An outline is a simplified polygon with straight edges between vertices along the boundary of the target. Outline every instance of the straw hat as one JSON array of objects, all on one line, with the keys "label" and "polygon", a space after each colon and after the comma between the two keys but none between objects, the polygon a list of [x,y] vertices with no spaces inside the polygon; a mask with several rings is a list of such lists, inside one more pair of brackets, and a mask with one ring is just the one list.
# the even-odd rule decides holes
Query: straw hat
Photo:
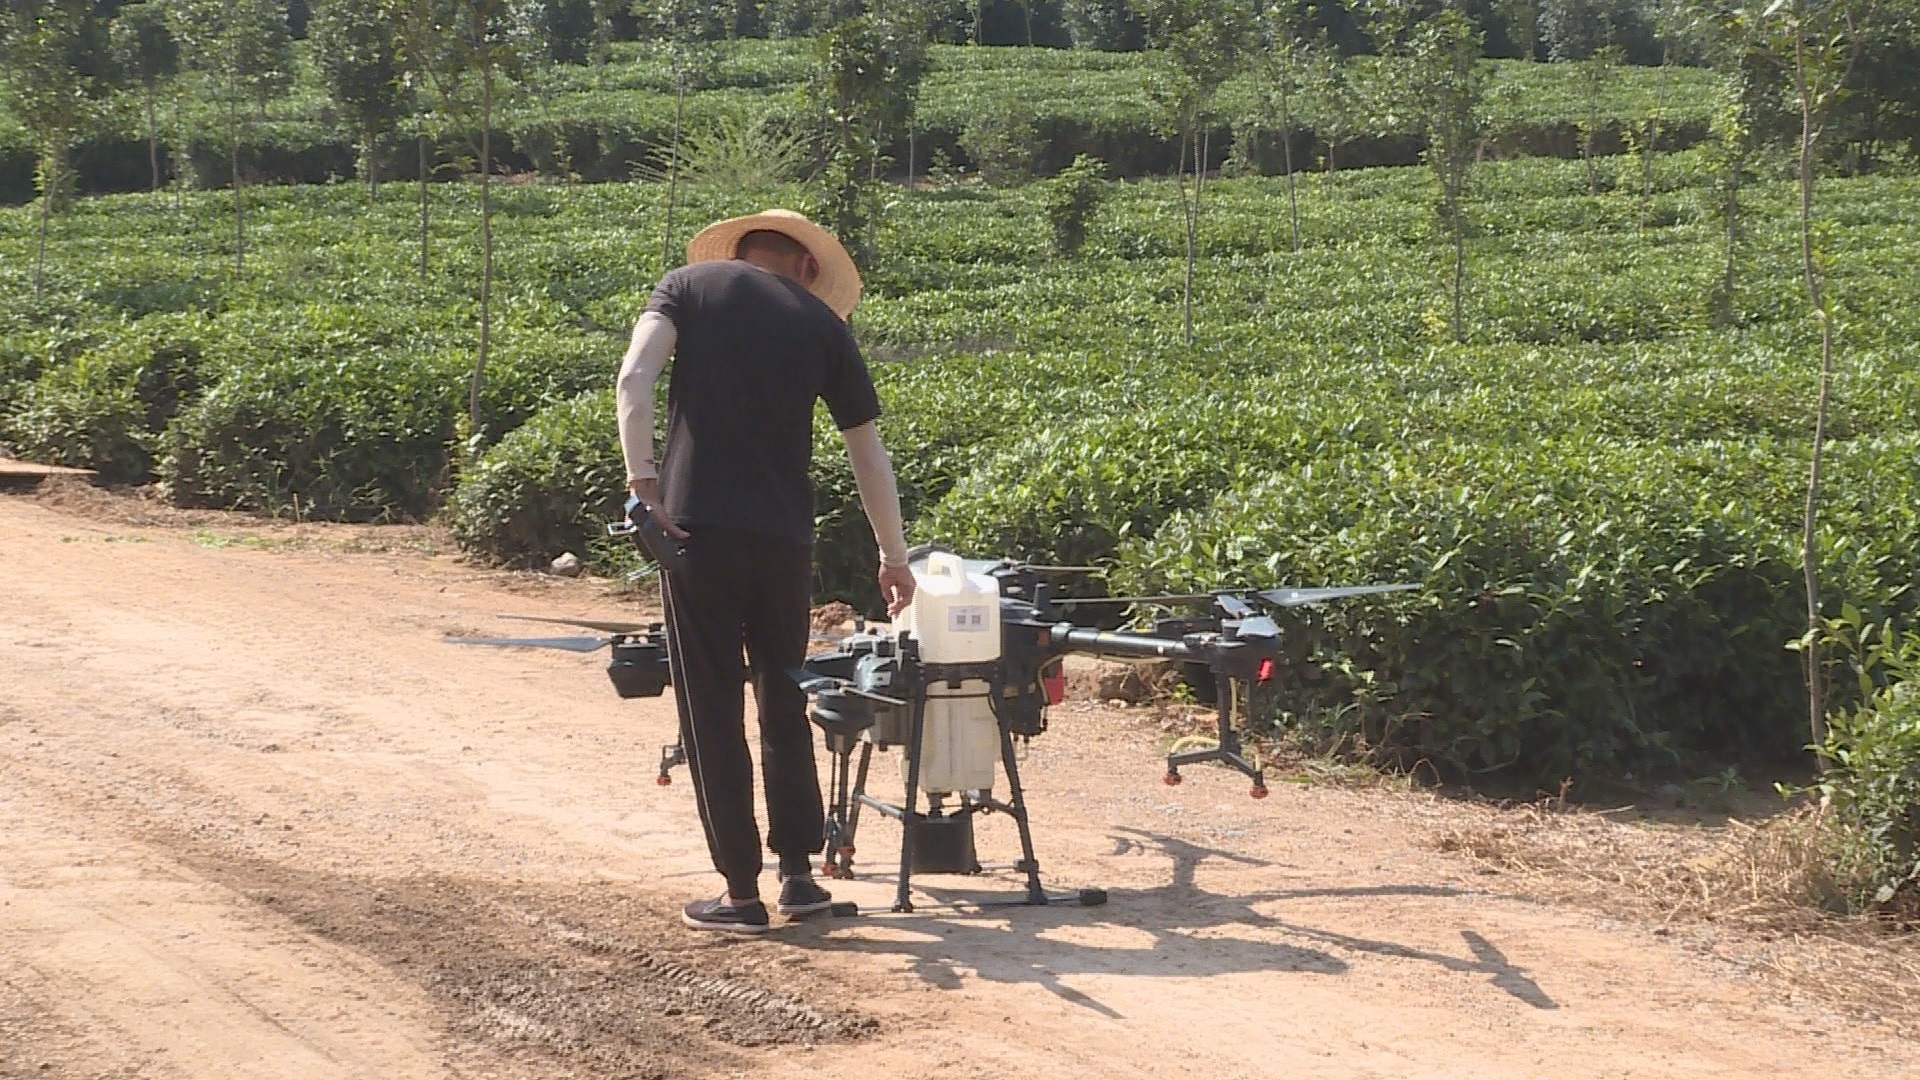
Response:
[{"label": "straw hat", "polygon": [[756,214],[724,220],[706,227],[689,242],[687,253],[689,263],[736,258],[738,241],[748,233],[763,230],[781,233],[802,244],[819,263],[819,274],[810,289],[845,321],[858,303],[862,288],[860,276],[852,259],[837,238],[799,213],[784,209],[771,209]]}]

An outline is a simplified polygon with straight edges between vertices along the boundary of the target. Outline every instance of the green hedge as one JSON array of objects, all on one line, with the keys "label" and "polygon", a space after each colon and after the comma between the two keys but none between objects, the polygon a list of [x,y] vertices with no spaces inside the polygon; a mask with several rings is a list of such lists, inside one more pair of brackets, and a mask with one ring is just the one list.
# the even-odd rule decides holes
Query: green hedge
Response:
[{"label": "green hedge", "polygon": [[[296,496],[303,515],[359,520],[416,519],[439,507],[460,455],[457,439],[466,422],[472,355],[466,348],[423,347],[408,336],[362,327],[321,334],[305,333],[228,343],[229,354],[210,390],[167,429],[160,471],[173,501],[180,505],[273,510],[291,507]],[[607,361],[591,341],[507,332],[498,340],[483,387],[480,448],[516,429],[542,405],[607,381]]]},{"label": "green hedge", "polygon": [[446,520],[460,546],[497,562],[538,566],[567,551],[585,558],[594,542],[604,537],[604,524],[622,516],[625,468],[621,456],[612,389],[603,389],[546,407],[499,442],[464,471],[446,506]]},{"label": "green hedge", "polygon": [[1846,609],[1825,628],[1831,652],[1844,658],[1837,687],[1851,691],[1854,703],[1830,713],[1828,734],[1821,748],[1831,765],[1815,787],[1832,809],[1826,854],[1831,875],[1849,909],[1882,911],[1910,924],[1920,923],[1920,632],[1866,619],[1861,612]]},{"label": "green hedge", "polygon": [[[141,483],[151,479],[161,434],[181,408],[189,406],[202,387],[203,327],[191,316],[154,319],[139,325],[120,327],[87,345],[68,342],[75,353],[69,360],[47,366],[35,381],[19,386],[4,417],[0,417],[0,432],[25,455],[48,463],[93,468],[108,483]],[[41,347],[58,352],[58,337],[40,339]],[[17,369],[23,374],[39,365],[22,364]]]},{"label": "green hedge", "polygon": [[[1180,154],[1150,91],[1153,55],[1003,46],[981,48],[935,45],[933,69],[920,91],[914,155],[921,171],[936,150],[967,164],[960,137],[977,118],[1029,113],[1039,127],[1037,169],[1052,174],[1083,153],[1103,159],[1118,176],[1141,176],[1174,172]],[[671,73],[656,52],[622,43],[607,68],[559,66],[504,106],[492,137],[504,167],[601,181],[624,179],[670,141],[675,106]],[[358,133],[342,129],[305,63],[294,86],[242,132],[241,169],[254,181],[312,183],[355,176]],[[806,123],[805,93],[812,75],[809,41],[729,42],[685,104],[685,123],[695,130],[739,111]],[[1573,125],[1588,116],[1577,65],[1486,60],[1496,100],[1507,102],[1498,152],[1578,156]],[[1617,68],[1602,93],[1598,112],[1610,132],[1659,112],[1665,117],[1664,146],[1690,146],[1703,132],[1711,97],[1710,74],[1700,69]],[[194,75],[167,87],[162,136],[164,168],[203,189],[229,184],[231,143],[222,116]],[[143,109],[135,89],[114,104],[111,126],[82,141],[74,155],[83,191],[145,191],[149,182]],[[1380,112],[1336,150],[1341,167],[1418,163],[1422,147],[1406,117]],[[33,156],[23,130],[0,117],[0,203],[29,201],[33,195]],[[1210,142],[1214,167],[1227,161],[1241,118],[1257,115],[1258,90],[1241,75],[1224,85]],[[1325,148],[1313,133],[1321,124],[1310,99],[1297,102],[1296,168],[1311,168]],[[382,177],[410,177],[416,169],[414,144],[404,135],[387,139],[377,152]],[[1279,171],[1276,135],[1261,133],[1264,152],[1245,147],[1239,156],[1267,172]],[[471,141],[458,133],[446,138],[437,165]],[[909,149],[904,139],[889,150],[903,169]],[[1375,58],[1355,58],[1361,68],[1380,64]]]},{"label": "green hedge", "polygon": [[[1127,545],[1115,585],[1130,592],[1235,586],[1416,582],[1420,593],[1300,611],[1292,620],[1284,685],[1301,693],[1294,706],[1339,710],[1376,745],[1456,777],[1496,772],[1509,779],[1550,785],[1563,777],[1673,768],[1729,756],[1791,753],[1803,740],[1798,663],[1784,645],[1804,627],[1793,496],[1806,462],[1791,446],[1715,443],[1674,448],[1570,436],[1521,446],[1440,443],[1362,452],[1302,464],[1166,523],[1152,539]],[[1892,611],[1911,610],[1920,597],[1911,553],[1920,547],[1920,521],[1913,512],[1883,513],[1888,491],[1920,492],[1920,439],[1908,438],[1835,445],[1821,539],[1829,596],[1887,597]]]}]

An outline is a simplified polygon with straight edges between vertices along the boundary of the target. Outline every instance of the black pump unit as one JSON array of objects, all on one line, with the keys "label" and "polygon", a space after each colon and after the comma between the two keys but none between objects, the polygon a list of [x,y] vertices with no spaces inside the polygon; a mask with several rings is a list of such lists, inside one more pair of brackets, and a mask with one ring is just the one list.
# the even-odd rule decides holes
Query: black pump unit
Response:
[{"label": "black pump unit", "polygon": [[935,811],[929,814],[913,816],[909,835],[911,873],[918,874],[975,874],[981,871],[974,844],[973,817],[971,813],[948,814]]}]

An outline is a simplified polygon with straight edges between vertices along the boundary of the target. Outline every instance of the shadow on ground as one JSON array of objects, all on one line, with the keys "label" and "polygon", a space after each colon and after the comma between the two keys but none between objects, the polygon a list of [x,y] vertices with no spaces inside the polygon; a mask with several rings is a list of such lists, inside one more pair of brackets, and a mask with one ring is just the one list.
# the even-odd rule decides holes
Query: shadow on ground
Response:
[{"label": "shadow on ground", "polygon": [[[1262,971],[1339,977],[1352,967],[1341,954],[1376,955],[1429,963],[1453,972],[1486,975],[1491,985],[1538,1009],[1558,1006],[1525,970],[1513,964],[1497,946],[1475,930],[1460,930],[1466,952],[1454,955],[1334,932],[1268,913],[1290,901],[1333,897],[1466,896],[1466,890],[1420,884],[1275,890],[1235,896],[1208,891],[1196,883],[1197,867],[1213,859],[1257,869],[1271,864],[1251,857],[1147,831],[1119,828],[1114,834],[1115,853],[1156,852],[1170,860],[1170,880],[1148,889],[1112,889],[1107,907],[1067,905],[967,910],[969,903],[983,898],[979,890],[915,887],[934,901],[933,910],[804,924],[782,937],[794,947],[908,957],[912,972],[942,989],[957,989],[968,975],[994,983],[1039,985],[1062,999],[1106,1016],[1120,1019],[1118,1010],[1063,981],[1075,975],[1113,974],[1137,977],[1195,978]],[[881,926],[893,931],[884,940],[856,936],[863,926]],[[1111,939],[1101,944],[1070,940],[1074,936]],[[1263,932],[1263,938],[1250,938],[1234,932],[1249,929]],[[1061,933],[1072,926],[1084,928],[1078,935]]]}]

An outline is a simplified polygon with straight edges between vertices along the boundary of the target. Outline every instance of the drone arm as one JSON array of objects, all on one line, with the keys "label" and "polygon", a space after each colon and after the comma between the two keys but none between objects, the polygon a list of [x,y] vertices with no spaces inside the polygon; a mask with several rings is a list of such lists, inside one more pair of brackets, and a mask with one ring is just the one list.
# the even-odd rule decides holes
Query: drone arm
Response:
[{"label": "drone arm", "polygon": [[677,337],[675,326],[666,316],[656,312],[647,312],[637,322],[617,380],[617,411],[620,440],[630,482],[658,478],[654,457],[654,389],[673,352]]},{"label": "drone arm", "polygon": [[1187,660],[1197,658],[1192,646],[1181,640],[1143,635],[1077,628],[1064,622],[1053,627],[1051,637],[1052,651],[1057,654],[1071,652],[1114,658]]}]

